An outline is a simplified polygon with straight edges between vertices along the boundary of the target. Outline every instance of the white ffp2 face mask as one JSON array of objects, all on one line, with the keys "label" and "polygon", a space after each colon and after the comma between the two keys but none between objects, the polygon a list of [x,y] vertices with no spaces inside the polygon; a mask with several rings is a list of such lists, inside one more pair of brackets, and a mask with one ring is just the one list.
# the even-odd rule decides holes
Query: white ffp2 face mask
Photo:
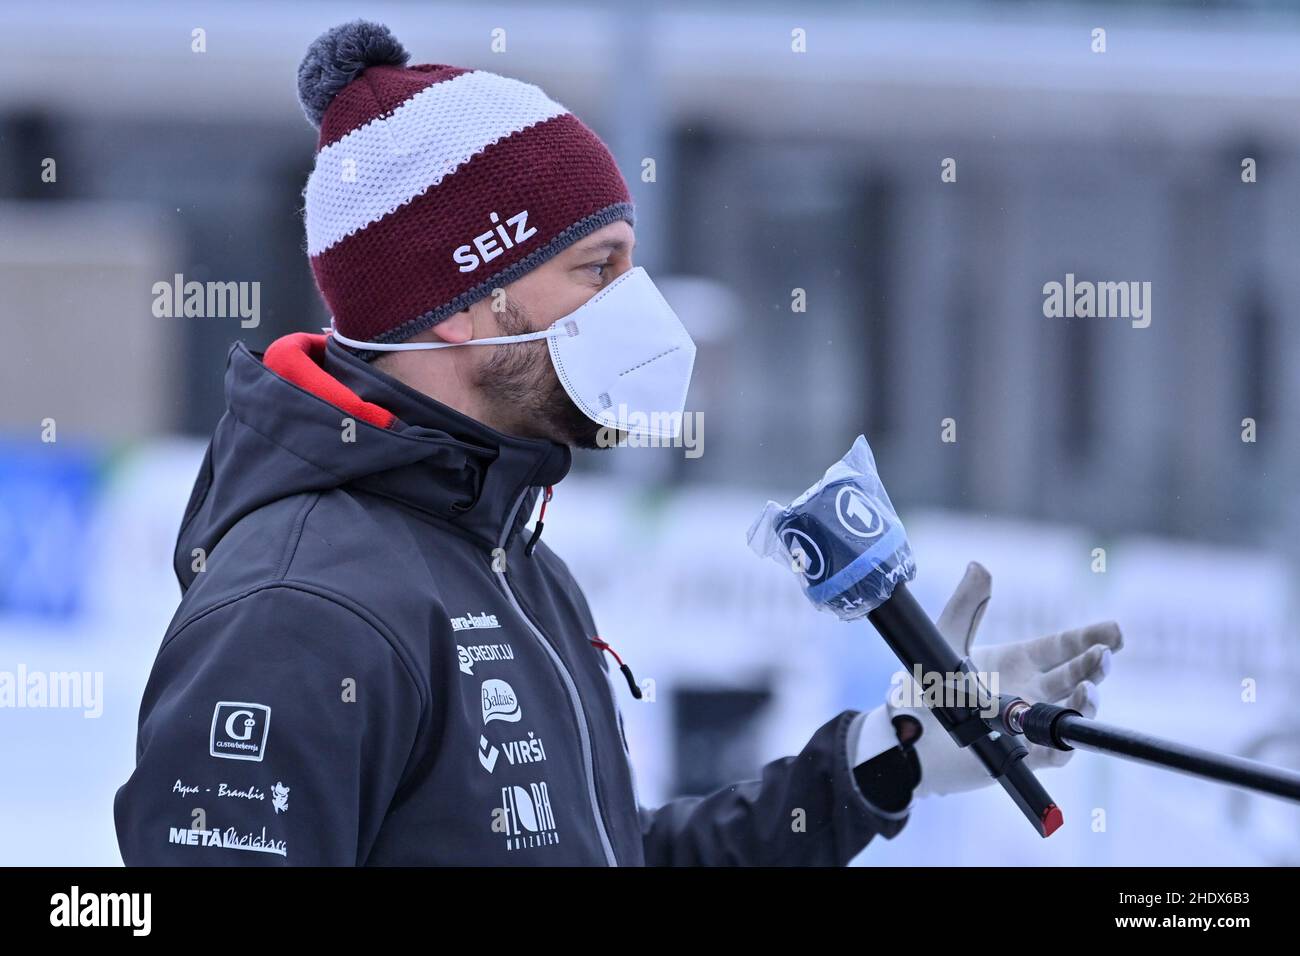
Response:
[{"label": "white ffp2 face mask", "polygon": [[503,344],[547,339],[550,358],[560,382],[573,403],[591,420],[641,437],[674,438],[679,434],[696,351],[695,343],[643,268],[636,267],[624,273],[569,315],[562,317],[545,330],[518,335],[491,337],[460,342],[377,343],[353,340],[329,329],[340,343],[356,348],[380,351],[421,350],[461,346]]}]

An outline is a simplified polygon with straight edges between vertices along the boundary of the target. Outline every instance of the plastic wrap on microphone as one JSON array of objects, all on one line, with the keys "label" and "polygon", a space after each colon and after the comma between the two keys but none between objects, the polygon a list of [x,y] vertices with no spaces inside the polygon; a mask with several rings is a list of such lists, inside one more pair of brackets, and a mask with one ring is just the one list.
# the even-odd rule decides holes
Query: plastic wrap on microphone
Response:
[{"label": "plastic wrap on microphone", "polygon": [[796,573],[806,596],[813,605],[848,621],[863,617],[888,599],[898,583],[915,577],[914,558],[903,527],[878,476],[872,452],[864,436],[859,436],[847,454],[827,470],[818,482],[785,507],[770,500],[748,531],[749,546],[761,557],[769,557]]}]

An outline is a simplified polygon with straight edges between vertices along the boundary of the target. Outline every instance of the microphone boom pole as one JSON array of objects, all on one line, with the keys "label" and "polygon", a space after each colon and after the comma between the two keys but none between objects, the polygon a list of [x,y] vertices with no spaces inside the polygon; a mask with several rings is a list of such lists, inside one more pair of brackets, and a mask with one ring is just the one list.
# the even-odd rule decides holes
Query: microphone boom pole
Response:
[{"label": "microphone boom pole", "polygon": [[1118,756],[1132,761],[1160,767],[1293,801],[1300,802],[1300,772],[1236,756],[1222,754],[1085,718],[1076,711],[1046,703],[1030,704],[1022,699],[1003,695],[997,724],[1012,734],[1022,734],[1033,743],[1059,750],[1081,749]]}]

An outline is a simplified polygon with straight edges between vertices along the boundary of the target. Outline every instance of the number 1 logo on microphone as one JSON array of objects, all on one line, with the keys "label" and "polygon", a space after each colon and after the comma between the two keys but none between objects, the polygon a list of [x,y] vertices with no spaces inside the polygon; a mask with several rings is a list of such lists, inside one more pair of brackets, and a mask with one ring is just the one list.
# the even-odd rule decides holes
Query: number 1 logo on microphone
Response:
[{"label": "number 1 logo on microphone", "polygon": [[863,492],[851,486],[846,486],[840,490],[836,497],[835,509],[837,518],[843,527],[855,536],[865,538],[876,538],[883,532],[885,524],[877,508]]}]

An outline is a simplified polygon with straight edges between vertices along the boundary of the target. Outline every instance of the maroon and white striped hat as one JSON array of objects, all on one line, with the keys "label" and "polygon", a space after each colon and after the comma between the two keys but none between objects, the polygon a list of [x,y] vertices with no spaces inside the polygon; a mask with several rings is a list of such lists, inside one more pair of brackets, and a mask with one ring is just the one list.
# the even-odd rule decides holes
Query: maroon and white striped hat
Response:
[{"label": "maroon and white striped hat", "polygon": [[355,21],[329,30],[312,44],[298,72],[299,97],[308,118],[321,130],[315,164],[304,191],[307,248],[317,283],[340,332],[353,339],[398,342],[419,333],[523,275],[589,233],[617,220],[635,221],[628,187],[604,143],[580,120],[533,85],[483,71],[444,65],[406,65],[409,56],[384,25]]}]

